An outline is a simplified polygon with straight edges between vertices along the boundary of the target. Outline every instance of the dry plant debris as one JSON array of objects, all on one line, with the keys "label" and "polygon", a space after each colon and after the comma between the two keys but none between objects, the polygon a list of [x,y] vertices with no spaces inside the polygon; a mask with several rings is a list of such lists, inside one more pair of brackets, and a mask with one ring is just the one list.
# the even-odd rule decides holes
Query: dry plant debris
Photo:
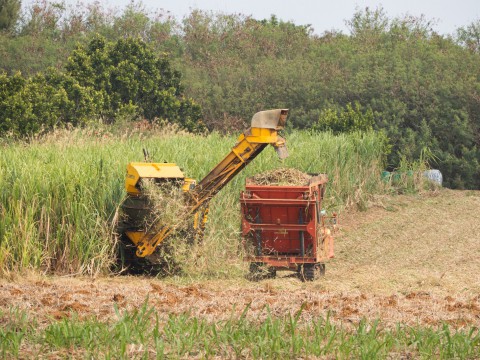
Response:
[{"label": "dry plant debris", "polygon": [[7,315],[9,308],[18,307],[41,324],[48,325],[52,320],[72,316],[72,312],[77,313],[81,318],[94,316],[101,321],[108,321],[116,318],[115,305],[121,310],[133,310],[148,300],[148,305],[154,307],[160,319],[167,320],[170,314],[180,314],[185,313],[213,322],[229,319],[233,316],[240,316],[248,305],[247,319],[255,321],[263,321],[269,316],[282,317],[288,314],[294,314],[301,309],[301,321],[311,321],[319,316],[328,317],[336,323],[355,326],[363,317],[371,321],[381,318],[383,326],[394,328],[398,322],[408,325],[440,325],[444,322],[449,323],[454,329],[478,325],[480,318],[480,295],[460,295],[444,296],[426,291],[416,291],[383,295],[352,289],[349,293],[321,290],[321,284],[301,284],[295,279],[288,277],[257,283],[249,283],[245,281],[204,281],[197,284],[182,285],[169,283],[154,279],[128,278],[106,278],[95,280],[84,278],[23,279],[16,283],[0,282],[0,310]]},{"label": "dry plant debris", "polygon": [[308,185],[311,175],[306,174],[299,170],[292,168],[279,168],[256,175],[248,179],[251,184],[256,185],[286,186],[303,186]]},{"label": "dry plant debris", "polygon": [[142,182],[142,187],[145,195],[147,196],[152,213],[149,219],[146,219],[146,228],[159,225],[166,226],[176,229],[182,229],[186,228],[188,209],[182,189],[179,181],[171,180],[167,180],[157,185],[152,179],[144,179]]}]

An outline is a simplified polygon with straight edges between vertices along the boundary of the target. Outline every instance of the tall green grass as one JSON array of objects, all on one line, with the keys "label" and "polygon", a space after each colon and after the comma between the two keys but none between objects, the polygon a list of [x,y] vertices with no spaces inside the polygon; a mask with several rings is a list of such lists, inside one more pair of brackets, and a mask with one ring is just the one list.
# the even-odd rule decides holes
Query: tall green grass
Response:
[{"label": "tall green grass", "polygon": [[[57,131],[44,138],[33,140],[29,143],[13,142],[0,145],[0,269],[7,271],[31,268],[47,272],[92,274],[107,271],[113,255],[112,219],[124,195],[124,181],[126,164],[131,161],[143,161],[143,147],[149,150],[152,161],[178,163],[186,175],[200,180],[223,158],[235,143],[236,137],[225,137],[215,133],[205,136],[159,131],[149,135],[129,133],[115,136],[101,129]],[[369,195],[385,190],[380,178],[384,145],[382,138],[373,133],[335,136],[325,133],[291,132],[287,137],[290,157],[281,162],[270,146],[212,200],[206,239],[201,247],[190,249],[196,256],[190,270],[196,269],[206,274],[228,274],[231,269],[242,267],[238,259],[239,239],[239,193],[244,185],[245,177],[281,166],[292,167],[311,173],[327,173],[330,180],[327,190],[326,207],[333,208],[363,203]]]},{"label": "tall green grass", "polygon": [[411,327],[399,324],[394,328],[386,328],[382,323],[362,321],[348,328],[336,324],[327,317],[307,321],[300,319],[301,311],[295,314],[278,317],[267,315],[264,320],[253,321],[246,318],[247,308],[240,317],[234,316],[227,320],[210,322],[187,314],[171,315],[166,319],[146,303],[134,311],[117,312],[117,318],[104,323],[93,317],[82,319],[74,313],[59,321],[53,321],[41,326],[34,320],[29,320],[25,312],[13,309],[8,313],[0,313],[0,319],[3,325],[0,329],[0,355],[4,358],[35,358],[39,357],[72,358],[138,359],[217,358],[252,358],[256,359],[275,358],[309,358],[370,359],[398,358],[447,359],[477,359],[480,355],[480,332],[474,327],[455,331],[446,325],[438,327]]}]

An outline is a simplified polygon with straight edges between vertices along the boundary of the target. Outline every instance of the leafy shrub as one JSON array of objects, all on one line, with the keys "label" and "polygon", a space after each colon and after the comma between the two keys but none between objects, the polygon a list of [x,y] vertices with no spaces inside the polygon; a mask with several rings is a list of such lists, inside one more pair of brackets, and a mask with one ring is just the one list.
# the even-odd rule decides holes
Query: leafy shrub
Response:
[{"label": "leafy shrub", "polygon": [[372,109],[368,107],[364,112],[359,102],[355,102],[353,107],[351,103],[348,103],[345,108],[338,109],[331,107],[323,109],[320,114],[318,122],[312,125],[313,130],[326,131],[331,131],[335,134],[346,132],[361,131],[369,131],[373,130],[374,120],[374,115]]},{"label": "leafy shrub", "polygon": [[200,119],[202,115],[200,106],[183,95],[183,88],[180,82],[181,74],[172,68],[167,56],[157,57],[142,40],[129,38],[110,43],[101,37],[95,37],[85,46],[79,46],[72,54],[68,61],[66,74],[52,68],[26,79],[19,72],[11,76],[0,74],[0,129],[4,135],[8,133],[16,137],[22,137],[50,130],[60,125],[71,124],[76,126],[85,124],[93,119],[100,118],[113,122],[117,116],[127,114],[140,116],[152,121],[158,118],[177,124],[190,131],[203,131],[205,127]]},{"label": "leafy shrub", "polygon": [[138,115],[152,121],[159,118],[175,123],[190,131],[200,131],[205,128],[201,120],[201,108],[194,101],[183,96],[183,87],[180,82],[181,74],[172,68],[166,54],[158,58],[151,48],[144,42],[138,38],[121,39],[112,43],[107,42],[103,37],[97,36],[85,46],[79,46],[68,59],[67,72],[83,86],[91,87],[102,94],[105,101],[101,114],[111,120],[121,113],[125,106],[133,105]]},{"label": "leafy shrub", "polygon": [[81,86],[74,78],[49,68],[45,74],[39,74],[33,77],[26,79],[19,73],[9,77],[4,74],[0,76],[0,86],[2,90],[0,96],[0,129],[3,134],[9,134],[15,137],[23,137],[50,130],[59,125],[69,123],[73,125],[83,124],[98,113],[102,105],[102,96],[93,89]]}]

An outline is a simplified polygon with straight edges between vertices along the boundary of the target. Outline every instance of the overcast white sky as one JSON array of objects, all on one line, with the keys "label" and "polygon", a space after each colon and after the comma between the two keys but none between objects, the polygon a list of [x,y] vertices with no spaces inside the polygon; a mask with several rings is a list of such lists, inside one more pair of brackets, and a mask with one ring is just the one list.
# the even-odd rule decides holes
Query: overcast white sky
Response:
[{"label": "overcast white sky", "polygon": [[[161,9],[167,10],[180,20],[193,9],[210,10],[228,13],[240,13],[252,16],[257,19],[269,18],[272,13],[279,18],[286,21],[290,20],[299,25],[311,24],[318,35],[325,31],[334,29],[346,32],[345,20],[350,19],[357,8],[369,7],[373,9],[381,5],[389,17],[395,17],[407,14],[415,16],[425,15],[427,19],[436,21],[435,30],[442,34],[452,34],[458,27],[467,25],[480,18],[480,0],[385,0],[381,1],[369,0],[299,0],[293,1],[271,0],[165,0],[161,1],[143,0],[145,7],[150,10]],[[130,3],[130,0],[99,1],[109,7],[123,8]],[[66,0],[66,4],[75,4],[78,0]],[[83,0],[85,4],[94,0]],[[25,5],[33,1],[24,1]]]}]

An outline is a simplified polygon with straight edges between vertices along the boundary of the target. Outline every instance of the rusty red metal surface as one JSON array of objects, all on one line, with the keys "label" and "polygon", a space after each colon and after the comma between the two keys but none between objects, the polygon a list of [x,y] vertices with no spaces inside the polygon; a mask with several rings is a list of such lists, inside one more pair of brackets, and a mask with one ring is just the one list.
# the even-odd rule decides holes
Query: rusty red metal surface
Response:
[{"label": "rusty red metal surface", "polygon": [[333,239],[326,227],[321,213],[323,196],[328,178],[324,175],[311,177],[308,186],[264,186],[248,184],[240,197],[242,216],[242,232],[244,239],[244,243],[252,254],[247,260],[254,262],[260,262],[276,267],[293,268],[300,264],[322,262],[334,256],[333,251]]}]

